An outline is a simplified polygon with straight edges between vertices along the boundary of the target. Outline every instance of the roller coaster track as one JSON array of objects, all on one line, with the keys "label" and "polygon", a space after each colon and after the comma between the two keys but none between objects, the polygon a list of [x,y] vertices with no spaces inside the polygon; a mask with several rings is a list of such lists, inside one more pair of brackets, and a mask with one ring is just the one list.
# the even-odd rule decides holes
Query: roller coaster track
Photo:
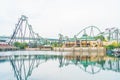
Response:
[{"label": "roller coaster track", "polygon": [[[20,19],[19,18],[17,25],[16,23],[15,29],[11,37],[9,42],[8,43],[8,44],[13,45],[15,41],[16,42],[21,42],[21,43],[25,42],[29,42],[29,44],[45,45],[49,42],[50,43],[51,43],[50,41],[40,36],[39,35],[38,33],[34,32],[34,31],[32,27],[28,22],[28,17],[27,17],[24,15],[22,15]],[[101,32],[101,31],[98,27],[94,26],[89,26],[87,27],[86,27],[81,30],[75,35],[74,34],[74,38],[76,41],[78,37],[79,38],[78,36],[82,34],[82,35],[85,34],[88,36],[94,37],[97,36],[101,35],[104,36],[108,35],[109,36],[109,40],[117,40],[118,43],[120,39],[119,37],[120,35],[120,29],[119,29],[108,31]],[[59,44],[61,44],[66,41],[67,42],[71,41],[69,40],[71,39],[66,36],[61,35],[63,34],[59,34]],[[97,32],[97,33],[94,32],[98,31]]]},{"label": "roller coaster track", "polygon": [[120,34],[120,29],[116,28],[117,29],[105,31],[98,34],[97,36],[102,35],[103,36],[107,36],[110,42],[111,39],[112,40],[117,40],[119,43],[120,37],[119,38]]},{"label": "roller coaster track", "polygon": [[89,26],[87,27],[86,27],[80,31],[80,32],[75,35],[76,37],[80,35],[81,33],[90,28],[91,29],[90,34],[90,36],[93,31],[93,29],[97,29],[99,32],[100,34],[101,32],[101,31],[98,27],[94,26]]},{"label": "roller coaster track", "polygon": [[27,42],[29,44],[33,44],[40,43],[36,45],[42,45],[46,43],[45,41],[47,40],[45,39],[38,35],[40,34],[36,33],[35,33],[32,27],[33,26],[28,23],[28,18],[24,15],[22,15],[20,19],[19,18],[17,25],[16,23],[15,29],[11,37],[9,42],[8,43],[8,44],[13,45],[15,41],[16,42],[21,42],[22,43]]},{"label": "roller coaster track", "polygon": [[[116,40],[118,43],[120,39],[119,35],[120,37],[120,29],[116,28],[112,29],[114,28],[110,28],[110,30],[108,27],[108,30],[103,31],[105,32],[101,32],[101,31],[98,27],[94,26],[89,26],[87,27],[86,27],[80,31],[80,32],[75,35],[74,34],[74,39],[76,39],[77,41],[78,36],[82,34],[82,35],[85,34],[88,36],[94,37],[97,36],[102,36],[106,37],[109,41],[112,40]],[[97,29],[98,33],[94,33]],[[89,34],[87,30],[91,31],[90,32]],[[95,34],[96,34],[96,35],[95,36]]]}]

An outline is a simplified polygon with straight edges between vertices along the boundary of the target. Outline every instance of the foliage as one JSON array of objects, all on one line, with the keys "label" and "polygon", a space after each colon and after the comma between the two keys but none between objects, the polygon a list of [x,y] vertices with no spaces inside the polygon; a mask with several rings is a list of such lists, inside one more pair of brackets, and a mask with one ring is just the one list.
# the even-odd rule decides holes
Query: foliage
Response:
[{"label": "foliage", "polygon": [[115,46],[111,44],[112,45],[105,46],[107,50],[108,49],[114,49],[115,47]]},{"label": "foliage", "polygon": [[118,45],[117,42],[113,42],[112,44],[115,48],[119,46]]},{"label": "foliage", "polygon": [[15,42],[14,45],[15,46],[21,49],[26,49],[24,48],[28,46],[28,44],[24,42],[25,43]]},{"label": "foliage", "polygon": [[14,46],[19,47],[20,46],[20,42],[16,42],[15,41]]},{"label": "foliage", "polygon": [[120,42],[118,45],[119,49],[120,47]]},{"label": "foliage", "polygon": [[53,42],[51,43],[52,47],[62,47],[63,44],[59,44],[58,42]]},{"label": "foliage", "polygon": [[96,40],[99,39],[102,41],[105,41],[105,37],[102,35],[97,36],[95,38]]},{"label": "foliage", "polygon": [[114,42],[113,43],[107,46],[105,46],[107,50],[108,49],[120,48],[120,43],[118,44]]},{"label": "foliage", "polygon": [[53,42],[51,43],[52,47],[57,47],[58,43],[57,45],[57,42]]}]

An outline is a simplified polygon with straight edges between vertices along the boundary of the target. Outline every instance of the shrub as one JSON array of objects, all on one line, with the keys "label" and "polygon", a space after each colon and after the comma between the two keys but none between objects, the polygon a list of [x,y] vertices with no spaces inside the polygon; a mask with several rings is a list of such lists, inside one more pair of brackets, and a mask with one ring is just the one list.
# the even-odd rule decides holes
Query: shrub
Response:
[{"label": "shrub", "polygon": [[15,46],[21,49],[26,49],[24,48],[28,46],[28,44],[26,43],[15,42],[14,45]]}]

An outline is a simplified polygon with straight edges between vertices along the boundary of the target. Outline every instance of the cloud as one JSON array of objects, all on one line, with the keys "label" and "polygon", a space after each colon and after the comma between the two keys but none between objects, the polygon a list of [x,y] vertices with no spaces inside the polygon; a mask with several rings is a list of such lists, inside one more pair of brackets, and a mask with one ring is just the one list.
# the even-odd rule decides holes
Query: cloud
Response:
[{"label": "cloud", "polygon": [[41,36],[46,37],[55,37],[59,36],[56,34],[62,33],[65,35],[72,37],[82,29],[85,27],[93,25],[97,26],[101,29],[104,29],[108,27],[115,27],[113,26],[119,27],[120,25],[120,9],[119,0],[89,0],[91,1],[87,0],[1,0],[0,3],[0,13],[1,11],[0,18],[0,25],[1,27],[5,26],[4,27],[0,32],[1,35],[10,35],[15,27],[14,25],[15,25],[22,14],[26,15],[28,18],[29,22],[33,27],[34,31],[40,34]]}]

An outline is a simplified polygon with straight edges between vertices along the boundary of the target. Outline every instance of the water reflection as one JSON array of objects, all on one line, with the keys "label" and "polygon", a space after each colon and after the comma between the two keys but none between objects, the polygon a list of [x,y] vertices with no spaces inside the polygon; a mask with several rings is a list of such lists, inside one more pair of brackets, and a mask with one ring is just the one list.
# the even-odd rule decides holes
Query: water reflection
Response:
[{"label": "water reflection", "polygon": [[[67,55],[65,56],[63,57],[65,58],[61,57],[63,58],[59,58],[59,60],[60,66],[58,67],[62,67],[67,66],[73,64],[71,65],[75,65],[84,71],[89,73],[92,74],[98,73],[101,69],[103,67],[101,67],[104,63],[104,62],[102,58],[104,57],[94,57],[94,59],[92,59],[93,57],[84,56],[72,55]],[[101,63],[101,65],[98,64]]]},{"label": "water reflection", "polygon": [[38,55],[40,56],[36,55],[32,56],[34,55],[19,55],[21,56],[16,55],[14,56],[10,56],[10,58],[9,59],[14,71],[15,77],[16,75],[17,80],[27,80],[29,76],[31,76],[33,69],[36,68],[41,64],[45,62],[46,62],[48,57],[47,57],[44,55]]},{"label": "water reflection", "polygon": [[30,75],[32,75],[32,71],[43,63],[45,63],[50,60],[56,60],[59,64],[59,68],[68,67],[66,66],[72,65],[76,65],[74,66],[78,67],[84,71],[90,74],[94,74],[98,73],[102,70],[109,70],[117,72],[120,72],[120,59],[118,58],[113,57],[101,56],[90,56],[92,57],[87,56],[83,56],[72,54],[65,55],[61,54],[62,55],[17,55],[9,56],[9,60],[13,69],[15,76],[17,79],[18,80],[28,80]]}]

